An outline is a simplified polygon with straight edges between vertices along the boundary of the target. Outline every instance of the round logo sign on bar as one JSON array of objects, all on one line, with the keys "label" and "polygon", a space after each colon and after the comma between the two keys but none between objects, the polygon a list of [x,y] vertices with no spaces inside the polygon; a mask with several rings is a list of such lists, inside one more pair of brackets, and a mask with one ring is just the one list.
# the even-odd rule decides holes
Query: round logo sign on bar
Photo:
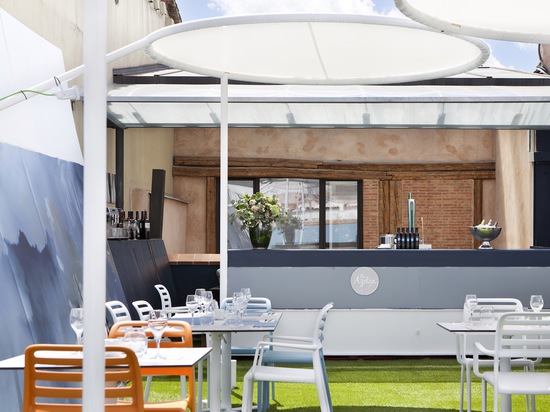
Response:
[{"label": "round logo sign on bar", "polygon": [[375,292],[379,285],[379,277],[377,273],[371,268],[367,267],[358,267],[352,274],[350,279],[351,287],[357,294],[362,295],[369,295]]}]

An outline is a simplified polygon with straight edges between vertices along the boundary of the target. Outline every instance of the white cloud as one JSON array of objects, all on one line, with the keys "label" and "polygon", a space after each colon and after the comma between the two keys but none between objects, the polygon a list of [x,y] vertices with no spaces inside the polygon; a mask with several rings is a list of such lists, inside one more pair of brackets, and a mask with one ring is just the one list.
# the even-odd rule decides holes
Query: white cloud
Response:
[{"label": "white cloud", "polygon": [[211,0],[208,5],[212,9],[217,11],[223,15],[239,15],[254,14],[277,13],[346,13],[371,15],[378,14],[374,12],[374,4],[372,0],[276,0]]}]

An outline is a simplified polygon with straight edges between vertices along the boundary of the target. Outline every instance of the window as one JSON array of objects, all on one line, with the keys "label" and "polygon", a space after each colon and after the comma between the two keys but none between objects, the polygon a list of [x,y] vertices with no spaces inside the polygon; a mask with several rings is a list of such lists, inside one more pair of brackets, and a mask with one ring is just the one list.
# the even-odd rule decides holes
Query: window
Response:
[{"label": "window", "polygon": [[[228,185],[229,195],[229,201],[236,199],[244,193],[250,194],[260,191],[267,195],[275,195],[282,207],[283,213],[290,217],[291,224],[284,226],[281,221],[274,229],[269,248],[277,249],[292,248],[309,248],[314,249],[323,248],[358,248],[362,246],[361,217],[360,209],[361,189],[360,181],[328,181],[316,179],[268,178],[247,180],[230,180]],[[229,225],[228,242],[228,249],[251,248],[247,232],[240,230],[239,221]],[[233,211],[231,206],[228,211],[228,217]]]}]

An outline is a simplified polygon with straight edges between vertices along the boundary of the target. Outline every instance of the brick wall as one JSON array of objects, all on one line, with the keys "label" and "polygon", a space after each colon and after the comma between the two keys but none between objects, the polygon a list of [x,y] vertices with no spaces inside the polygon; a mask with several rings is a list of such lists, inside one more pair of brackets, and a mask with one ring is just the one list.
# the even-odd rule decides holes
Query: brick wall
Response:
[{"label": "brick wall", "polygon": [[[431,244],[433,249],[465,249],[474,248],[474,241],[468,227],[479,222],[474,222],[474,180],[405,180],[396,183],[400,186],[400,212],[398,227],[404,227],[408,225],[407,201],[409,191],[416,202],[416,225],[419,229],[420,235],[424,234],[425,244]],[[378,245],[381,232],[379,225],[379,185],[377,180],[363,180],[363,205],[364,217],[363,226],[364,248],[369,249],[374,248]],[[422,234],[422,219],[424,230]],[[394,234],[397,228],[392,228]]]},{"label": "brick wall", "polygon": [[372,248],[377,246],[379,242],[379,234],[378,219],[379,207],[378,209],[379,201],[378,197],[379,191],[379,185],[378,180],[370,179],[372,180],[366,179],[363,182],[363,242],[364,248]]},{"label": "brick wall", "polygon": [[425,244],[431,244],[433,248],[442,249],[456,249],[473,248],[473,239],[468,228],[473,224],[474,212],[474,201],[473,180],[406,180],[402,182],[402,219],[403,225],[407,225],[407,196],[410,191],[416,203],[416,226],[418,226],[422,238],[421,223],[423,217]]}]

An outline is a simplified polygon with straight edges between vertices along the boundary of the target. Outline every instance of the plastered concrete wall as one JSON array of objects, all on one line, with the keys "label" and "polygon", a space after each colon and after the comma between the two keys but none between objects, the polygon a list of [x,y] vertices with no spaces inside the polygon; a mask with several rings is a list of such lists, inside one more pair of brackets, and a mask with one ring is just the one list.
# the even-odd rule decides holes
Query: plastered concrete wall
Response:
[{"label": "plastered concrete wall", "polygon": [[[494,160],[494,132],[490,130],[467,130],[371,129],[294,129],[272,128],[229,129],[229,156],[262,157],[275,157],[306,160],[307,159],[333,161],[340,160],[373,163],[398,163],[485,162]],[[188,128],[176,130],[175,155],[219,156],[219,129],[209,129]]]},{"label": "plastered concrete wall", "polygon": [[529,159],[529,131],[499,131],[495,141],[496,151],[495,218],[503,228],[501,235],[492,243],[495,248],[504,248],[509,249],[528,248],[532,245],[533,233],[532,227],[533,223],[533,166]]}]

